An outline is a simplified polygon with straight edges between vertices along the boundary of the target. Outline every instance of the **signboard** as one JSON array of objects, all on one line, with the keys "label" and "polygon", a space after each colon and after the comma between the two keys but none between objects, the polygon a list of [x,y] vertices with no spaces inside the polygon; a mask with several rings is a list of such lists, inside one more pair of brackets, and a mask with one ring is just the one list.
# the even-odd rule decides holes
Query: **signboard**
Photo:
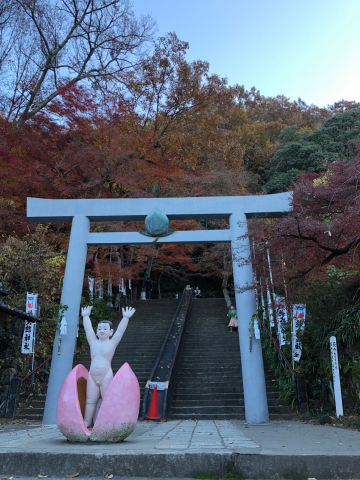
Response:
[{"label": "signboard", "polygon": [[336,410],[337,417],[344,415],[343,414],[343,409],[341,389],[339,370],[338,358],[337,347],[336,337],[332,336],[330,339],[330,348],[332,365],[333,381]]},{"label": "signboard", "polygon": [[153,390],[155,386],[157,386],[157,390],[164,390],[165,388],[165,382],[149,382],[149,389]]},{"label": "signboard", "polygon": [[294,304],[293,307],[292,332],[292,356],[294,361],[299,361],[302,353],[302,343],[298,339],[298,334],[303,332],[305,327],[305,323],[306,305],[304,304]]}]

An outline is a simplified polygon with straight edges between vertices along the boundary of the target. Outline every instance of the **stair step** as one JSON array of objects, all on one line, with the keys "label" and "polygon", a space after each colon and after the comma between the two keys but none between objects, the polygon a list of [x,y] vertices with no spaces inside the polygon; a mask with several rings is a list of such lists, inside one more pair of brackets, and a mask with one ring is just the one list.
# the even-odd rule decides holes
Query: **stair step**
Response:
[{"label": "stair step", "polygon": [[235,405],[229,406],[224,406],[210,405],[208,406],[188,406],[184,407],[172,406],[170,411],[171,415],[176,414],[188,413],[193,414],[198,414],[196,413],[205,414],[233,414],[231,413],[241,414],[246,411],[244,406]]},{"label": "stair step", "polygon": [[214,397],[205,400],[205,399],[198,398],[195,400],[189,400],[183,401],[173,400],[171,409],[178,407],[184,407],[191,408],[195,407],[216,406],[234,406],[232,405],[243,406],[245,401],[239,395],[238,398],[225,399],[223,398],[217,399],[215,395]]},{"label": "stair step", "polygon": [[[176,384],[174,394],[198,394],[207,393],[209,394],[218,392],[223,390],[219,389],[218,385],[215,383],[206,385],[206,392],[203,384],[197,384],[191,387],[183,384],[182,385]],[[243,385],[239,386],[228,384],[228,388],[226,389],[226,393],[234,393],[243,394],[242,386]]]},{"label": "stair step", "polygon": [[245,420],[245,412],[236,414],[235,413],[229,414],[198,414],[200,413],[194,414],[169,414],[169,420]]}]

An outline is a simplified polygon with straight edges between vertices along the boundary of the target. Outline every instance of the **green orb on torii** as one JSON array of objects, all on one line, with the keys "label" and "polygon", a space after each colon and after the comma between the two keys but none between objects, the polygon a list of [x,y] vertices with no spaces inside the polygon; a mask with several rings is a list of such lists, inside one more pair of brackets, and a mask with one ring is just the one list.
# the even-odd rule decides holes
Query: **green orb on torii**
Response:
[{"label": "green orb on torii", "polygon": [[162,212],[156,208],[146,216],[145,221],[145,231],[140,231],[141,234],[152,237],[162,237],[170,235],[176,230],[172,229],[169,229],[169,220],[167,216]]}]

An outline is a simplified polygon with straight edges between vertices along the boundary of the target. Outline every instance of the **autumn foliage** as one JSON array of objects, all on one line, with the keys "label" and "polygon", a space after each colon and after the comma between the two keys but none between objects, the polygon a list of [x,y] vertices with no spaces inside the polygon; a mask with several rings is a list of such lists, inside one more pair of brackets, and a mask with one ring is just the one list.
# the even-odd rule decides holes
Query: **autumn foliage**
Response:
[{"label": "autumn foliage", "polygon": [[[340,102],[328,108],[309,107],[301,99],[293,102],[283,96],[268,99],[253,87],[249,92],[241,85],[229,86],[226,79],[210,74],[207,61],[187,62],[188,44],[172,33],[153,41],[150,34],[151,21],[136,25],[144,33],[139,42],[153,42],[148,54],[133,61],[129,67],[103,71],[104,75],[86,77],[90,83],[63,74],[56,76],[55,84],[47,81],[37,84],[38,90],[32,94],[26,84],[17,111],[14,106],[0,118],[0,164],[2,175],[0,186],[0,212],[4,241],[11,236],[22,237],[36,228],[26,220],[26,197],[61,198],[111,198],[207,196],[261,194],[264,184],[268,179],[272,159],[279,155],[289,128],[315,137],[322,123],[354,109],[354,102]],[[355,204],[349,200],[350,182],[344,179],[354,174],[358,164],[358,159],[346,164],[339,160],[321,174],[301,176],[300,183],[294,187],[294,214],[280,221],[252,222],[253,233],[258,245],[265,245],[265,238],[276,259],[275,264],[281,264],[281,274],[287,278],[302,278],[320,266],[337,261],[341,254],[349,256],[357,246],[355,222],[351,216],[352,229],[345,228]],[[225,289],[230,275],[230,254],[215,246],[195,248],[188,246],[116,246],[89,248],[87,272],[104,279],[118,277],[141,282],[145,272],[153,272],[155,279],[173,278],[182,281],[211,274]],[[46,234],[56,252],[65,252],[68,240],[69,225],[51,225]],[[130,231],[141,227],[133,223],[92,225],[93,230]],[[177,222],[176,229],[227,228],[221,223]],[[51,39],[50,16],[41,26]],[[39,101],[30,106],[29,100],[33,95]],[[50,58],[55,53],[51,49],[44,53]],[[261,252],[255,257],[262,259],[265,251]],[[23,12],[28,6],[19,2]]]}]

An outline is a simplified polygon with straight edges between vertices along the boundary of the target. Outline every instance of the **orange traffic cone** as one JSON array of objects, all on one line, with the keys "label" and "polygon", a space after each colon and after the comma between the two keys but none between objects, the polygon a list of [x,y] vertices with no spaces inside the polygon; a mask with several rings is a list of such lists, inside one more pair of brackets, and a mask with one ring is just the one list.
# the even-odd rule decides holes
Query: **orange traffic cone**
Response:
[{"label": "orange traffic cone", "polygon": [[149,419],[153,420],[157,420],[159,419],[158,406],[157,390],[157,386],[154,387],[154,388],[152,397],[150,405],[149,412],[146,418]]}]

